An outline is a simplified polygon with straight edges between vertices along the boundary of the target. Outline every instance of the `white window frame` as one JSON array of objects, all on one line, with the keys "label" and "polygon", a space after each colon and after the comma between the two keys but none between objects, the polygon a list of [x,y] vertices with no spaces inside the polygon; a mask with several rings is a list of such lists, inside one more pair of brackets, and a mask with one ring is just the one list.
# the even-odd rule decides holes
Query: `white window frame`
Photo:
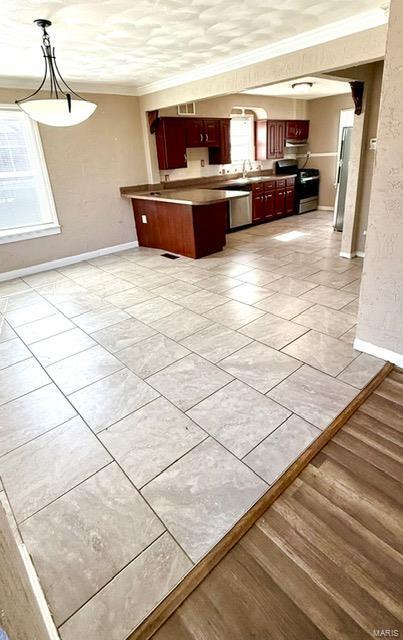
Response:
[{"label": "white window frame", "polygon": [[[42,197],[46,200],[46,204],[51,215],[51,220],[48,222],[11,229],[0,230],[0,244],[8,243],[61,233],[61,228],[58,219],[53,194],[43,150],[42,143],[37,123],[26,115],[22,114],[27,120],[33,143],[36,152],[40,170],[43,178],[44,187]],[[17,105],[11,104],[0,104],[0,115],[2,111],[21,111]]]},{"label": "white window frame", "polygon": [[252,115],[247,114],[243,113],[235,114],[231,113],[231,120],[236,120],[241,119],[243,120],[248,119],[250,122],[250,158],[246,158],[241,160],[239,159],[233,159],[231,155],[231,164],[239,164],[243,162],[252,162],[255,160],[254,151],[254,144],[253,127],[254,119]]}]

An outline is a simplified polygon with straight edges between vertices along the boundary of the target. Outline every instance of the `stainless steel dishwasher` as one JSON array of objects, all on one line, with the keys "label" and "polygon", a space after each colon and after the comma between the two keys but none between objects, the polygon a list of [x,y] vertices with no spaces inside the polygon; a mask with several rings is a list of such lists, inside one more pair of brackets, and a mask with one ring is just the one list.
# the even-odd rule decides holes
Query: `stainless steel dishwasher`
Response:
[{"label": "stainless steel dishwasher", "polygon": [[230,201],[229,214],[229,228],[232,229],[248,225],[252,223],[252,195],[250,191],[245,191],[245,196],[243,197],[236,198]]}]

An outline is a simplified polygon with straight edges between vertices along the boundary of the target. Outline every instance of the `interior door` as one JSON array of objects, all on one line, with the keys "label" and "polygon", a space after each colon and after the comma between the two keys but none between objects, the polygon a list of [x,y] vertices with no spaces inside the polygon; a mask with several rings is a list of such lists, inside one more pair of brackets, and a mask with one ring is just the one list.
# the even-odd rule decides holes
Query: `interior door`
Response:
[{"label": "interior door", "polygon": [[343,127],[342,136],[339,156],[336,183],[337,185],[334,222],[334,229],[342,232],[344,223],[344,215],[348,177],[348,169],[351,145],[352,127]]}]

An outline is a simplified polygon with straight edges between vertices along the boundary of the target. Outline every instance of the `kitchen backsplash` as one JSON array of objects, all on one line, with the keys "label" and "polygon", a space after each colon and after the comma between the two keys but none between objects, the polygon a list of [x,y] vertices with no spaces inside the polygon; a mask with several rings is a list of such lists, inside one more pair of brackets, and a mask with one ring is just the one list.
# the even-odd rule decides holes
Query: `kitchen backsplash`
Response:
[{"label": "kitchen backsplash", "polygon": [[[160,171],[160,178],[161,182],[167,182],[166,176],[169,176],[168,181],[190,179],[204,177],[215,176],[220,174],[227,175],[240,172],[243,168],[243,163],[238,163],[223,165],[210,165],[208,161],[208,148],[188,148],[186,152],[187,154],[187,168]],[[267,160],[263,161],[251,161],[251,167],[247,161],[246,168],[248,172],[254,169],[274,169],[275,160]],[[288,158],[295,158],[295,152],[284,156]],[[201,165],[204,161],[204,166]]]}]

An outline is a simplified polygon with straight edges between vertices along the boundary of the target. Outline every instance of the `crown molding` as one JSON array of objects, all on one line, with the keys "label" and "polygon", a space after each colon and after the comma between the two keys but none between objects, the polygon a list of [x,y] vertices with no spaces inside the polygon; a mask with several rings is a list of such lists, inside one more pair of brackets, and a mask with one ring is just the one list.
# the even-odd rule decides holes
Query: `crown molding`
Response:
[{"label": "crown molding", "polygon": [[[206,65],[144,85],[136,86],[132,84],[89,81],[85,82],[75,81],[74,78],[69,78],[75,89],[80,92],[100,94],[109,94],[133,96],[141,96],[184,84],[195,80],[199,80],[237,69],[273,58],[327,42],[350,35],[375,28],[386,24],[388,20],[388,5],[386,4],[381,8],[356,15],[352,17],[328,24],[323,26],[248,52],[227,58],[219,62]],[[36,78],[0,76],[0,87],[16,89],[35,89],[41,78]]]},{"label": "crown molding", "polygon": [[[132,85],[97,82],[82,82],[69,78],[69,82],[73,85],[75,90],[82,93],[103,94],[121,95],[128,96],[139,96],[138,89]],[[35,90],[43,78],[14,77],[7,76],[0,76],[0,88],[9,89],[24,89]]]},{"label": "crown molding", "polygon": [[231,57],[219,62],[198,67],[192,70],[141,86],[137,87],[137,94],[141,96],[177,86],[193,81],[203,79],[283,55],[350,35],[375,28],[386,24],[388,20],[388,12],[383,8],[372,10],[352,17],[328,24],[323,26],[248,52]]}]

